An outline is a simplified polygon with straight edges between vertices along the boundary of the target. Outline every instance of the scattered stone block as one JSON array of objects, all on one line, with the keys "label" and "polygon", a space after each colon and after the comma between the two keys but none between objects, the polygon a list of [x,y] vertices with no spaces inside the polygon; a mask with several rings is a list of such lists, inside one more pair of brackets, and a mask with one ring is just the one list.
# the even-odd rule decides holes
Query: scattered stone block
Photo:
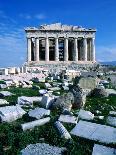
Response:
[{"label": "scattered stone block", "polygon": [[45,89],[40,89],[39,92],[40,95],[43,95],[47,93],[47,90]]},{"label": "scattered stone block", "polygon": [[67,115],[60,115],[59,119],[58,120],[58,121],[68,123],[77,124],[77,118],[75,116]]},{"label": "scattered stone block", "polygon": [[54,124],[61,136],[61,138],[70,139],[71,139],[71,136],[64,126],[62,125],[63,124],[58,121],[57,120]]},{"label": "scattered stone block", "polygon": [[72,93],[70,92],[66,94],[62,94],[64,95],[58,97],[54,103],[53,106],[55,108],[59,108],[63,110],[66,109],[69,111],[70,111],[72,107],[72,103],[74,102],[74,97]]},{"label": "scattered stone block", "polygon": [[110,110],[109,115],[113,115],[116,116],[116,111],[111,111]]},{"label": "scattered stone block", "polygon": [[50,96],[48,95],[50,94],[46,94],[44,95],[43,96],[41,102],[42,106],[47,109],[50,108],[54,100],[54,97]]},{"label": "scattered stone block", "polygon": [[93,150],[92,155],[115,155],[116,153],[116,149],[108,147],[101,145],[95,144],[93,148]]},{"label": "scattered stone block", "polygon": [[33,97],[21,96],[22,97],[18,97],[18,101],[17,101],[19,105],[31,105],[35,102],[41,102],[42,98],[43,97],[36,97],[38,96]]},{"label": "scattered stone block", "polygon": [[5,84],[0,84],[0,88],[3,89],[7,88],[7,85]]},{"label": "scattered stone block", "polygon": [[116,90],[112,89],[106,89],[106,91],[108,94],[109,95],[116,95]]},{"label": "scattered stone block", "polygon": [[11,122],[17,120],[19,118],[20,118],[26,113],[20,106],[16,105],[17,106],[10,106],[0,107],[0,117],[2,122]]},{"label": "scattered stone block", "polygon": [[28,114],[30,115],[28,116],[35,117],[37,119],[39,119],[43,117],[44,116],[50,115],[50,110],[47,110],[43,108],[35,108],[34,110],[30,110]]},{"label": "scattered stone block", "polygon": [[44,84],[45,80],[45,77],[41,78],[38,79],[39,82],[43,82]]},{"label": "scattered stone block", "polygon": [[21,126],[24,132],[25,131],[29,129],[32,129],[37,126],[41,126],[49,122],[50,121],[50,117],[48,117],[34,121],[22,124],[21,125]]},{"label": "scattered stone block", "polygon": [[102,142],[100,143],[110,144],[114,143],[115,145],[116,141],[116,128],[104,125],[94,123],[83,121],[79,121],[79,123],[77,123],[77,124],[72,130],[70,133],[76,136],[77,136],[85,138],[92,140]]},{"label": "scattered stone block", "polygon": [[0,97],[5,97],[14,95],[14,94],[8,91],[0,91]]},{"label": "scattered stone block", "polygon": [[52,87],[50,88],[49,89],[49,90],[56,91],[58,91],[62,89],[59,87]]},{"label": "scattered stone block", "polygon": [[81,109],[78,114],[78,117],[85,120],[93,120],[94,118],[94,113],[93,115],[90,111],[86,111]]},{"label": "scattered stone block", "polygon": [[9,102],[8,102],[4,99],[0,99],[0,105],[9,104]]},{"label": "scattered stone block", "polygon": [[84,77],[86,78],[82,78],[78,81],[80,82],[78,83],[81,88],[84,89],[89,89],[94,90],[92,89],[96,88],[97,84],[97,79],[96,78],[88,77]]},{"label": "scattered stone block", "polygon": [[105,121],[110,125],[116,127],[116,117],[114,117],[108,116],[107,120]]},{"label": "scattered stone block", "polygon": [[38,143],[36,144],[32,144],[28,145],[25,149],[21,150],[21,154],[24,155],[62,155],[63,152],[66,151],[66,148],[62,147],[60,148],[55,146],[51,146],[48,144],[42,143]]},{"label": "scattered stone block", "polygon": [[48,89],[46,88],[51,88],[52,87],[49,83],[45,83],[45,88]]},{"label": "scattered stone block", "polygon": [[62,86],[63,90],[69,90],[69,87],[65,86]]}]

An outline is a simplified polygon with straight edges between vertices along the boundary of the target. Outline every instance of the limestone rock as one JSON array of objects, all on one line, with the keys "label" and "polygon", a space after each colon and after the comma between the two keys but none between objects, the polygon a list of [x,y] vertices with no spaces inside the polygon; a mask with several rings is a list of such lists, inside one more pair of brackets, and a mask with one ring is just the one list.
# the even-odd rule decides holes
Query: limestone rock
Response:
[{"label": "limestone rock", "polygon": [[62,155],[63,152],[66,151],[66,148],[61,147],[61,148],[55,146],[51,146],[48,144],[42,143],[38,143],[36,144],[32,144],[28,145],[25,149],[21,150],[21,154],[24,155]]},{"label": "limestone rock", "polygon": [[50,94],[46,94],[44,95],[43,96],[41,101],[41,105],[45,108],[47,109],[50,108],[54,100],[54,97],[49,95]]},{"label": "limestone rock", "polygon": [[14,94],[8,91],[0,91],[0,97],[5,97],[14,95]]},{"label": "limestone rock", "polygon": [[30,110],[28,114],[30,115],[28,116],[35,117],[37,119],[39,119],[43,117],[44,116],[50,115],[50,110],[47,110],[43,108],[35,108],[34,110]]},{"label": "limestone rock", "polygon": [[37,126],[41,126],[49,122],[50,121],[50,117],[46,117],[46,118],[41,119],[30,122],[22,124],[21,124],[23,131],[25,131],[29,129],[32,129]]},{"label": "limestone rock", "polygon": [[33,97],[21,96],[22,97],[18,97],[18,101],[17,101],[19,105],[32,105],[34,101],[35,102],[41,102],[42,98],[43,97],[39,97],[35,96]]},{"label": "limestone rock", "polygon": [[79,121],[79,123],[77,123],[77,125],[71,130],[71,134],[73,134],[73,135],[85,138],[96,141],[98,142],[98,141],[102,143],[109,144],[116,143],[116,128],[104,125],[93,123],[85,121]]},{"label": "limestone rock", "polygon": [[91,96],[102,97],[107,97],[108,95],[108,94],[104,88],[96,88],[92,91],[91,92]]},{"label": "limestone rock", "polygon": [[3,89],[7,88],[7,85],[5,84],[0,84],[0,88]]},{"label": "limestone rock", "polygon": [[17,120],[17,119],[22,117],[26,112],[18,105],[14,106],[10,106],[0,107],[0,117],[3,122],[11,122]]},{"label": "limestone rock", "polygon": [[75,116],[67,115],[60,115],[59,119],[58,120],[58,121],[68,123],[76,124],[77,122],[77,118]]},{"label": "limestone rock", "polygon": [[45,83],[45,88],[48,89],[46,88],[51,88],[52,87],[49,83]]},{"label": "limestone rock", "polygon": [[39,92],[40,95],[46,94],[47,92],[47,90],[45,89],[40,89]]},{"label": "limestone rock", "polygon": [[116,127],[116,117],[114,117],[108,116],[107,120],[105,121],[110,125]]},{"label": "limestone rock", "polygon": [[73,107],[76,108],[80,108],[84,106],[86,102],[86,94],[87,96],[86,92],[87,91],[85,91],[81,88],[79,87],[81,86],[76,85],[78,86],[71,86],[70,90],[73,94],[74,96],[74,100]]},{"label": "limestone rock", "polygon": [[74,102],[74,97],[72,93],[70,92],[68,93],[63,95],[57,98],[53,105],[54,108],[66,109],[70,111],[72,107],[72,103]]},{"label": "limestone rock", "polygon": [[109,115],[113,115],[116,116],[116,111],[111,111],[110,110]]},{"label": "limestone rock", "polygon": [[108,147],[101,145],[95,144],[93,148],[93,150],[92,155],[115,155],[116,153],[116,149]]},{"label": "limestone rock", "polygon": [[81,109],[78,114],[78,117],[85,120],[93,120],[94,118],[94,113],[93,115],[90,111],[86,111]]},{"label": "limestone rock", "polygon": [[8,102],[4,99],[0,99],[0,105],[9,104],[9,102]]}]

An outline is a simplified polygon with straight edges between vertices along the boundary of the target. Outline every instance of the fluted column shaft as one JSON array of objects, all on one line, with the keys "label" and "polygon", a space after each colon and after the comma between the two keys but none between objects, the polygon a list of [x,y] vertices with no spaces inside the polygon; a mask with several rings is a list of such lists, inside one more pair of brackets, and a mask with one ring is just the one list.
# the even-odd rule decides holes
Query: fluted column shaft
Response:
[{"label": "fluted column shaft", "polygon": [[27,38],[27,61],[30,62],[31,60],[31,38]]},{"label": "fluted column shaft", "polygon": [[45,46],[45,61],[49,61],[49,40],[47,36]]},{"label": "fluted column shaft", "polygon": [[58,38],[55,38],[55,61],[59,61],[59,51]]},{"label": "fluted column shaft", "polygon": [[83,51],[84,57],[84,61],[87,61],[87,39],[85,37],[83,40]]},{"label": "fluted column shaft", "polygon": [[68,38],[65,38],[64,43],[64,61],[68,61]]},{"label": "fluted column shaft", "polygon": [[39,61],[39,38],[36,38],[35,41],[35,61]]},{"label": "fluted column shaft", "polygon": [[92,56],[92,61],[95,61],[95,38],[92,38],[91,41],[91,56],[92,54],[91,58]]},{"label": "fluted column shaft", "polygon": [[78,61],[78,47],[77,38],[75,38],[74,41],[74,52],[73,59],[74,61]]}]

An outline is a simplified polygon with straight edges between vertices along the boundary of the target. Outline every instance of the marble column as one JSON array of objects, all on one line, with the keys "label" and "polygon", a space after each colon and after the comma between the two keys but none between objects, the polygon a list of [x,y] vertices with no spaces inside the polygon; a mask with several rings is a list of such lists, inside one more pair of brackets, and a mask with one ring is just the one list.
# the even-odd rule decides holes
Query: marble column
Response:
[{"label": "marble column", "polygon": [[83,60],[86,61],[87,61],[87,38],[83,38]]},{"label": "marble column", "polygon": [[91,61],[94,61],[95,63],[95,38],[92,38],[91,41]]},{"label": "marble column", "polygon": [[64,41],[64,61],[68,61],[68,38],[65,38]]},{"label": "marble column", "polygon": [[55,61],[59,61],[59,49],[58,38],[55,38]]},{"label": "marble column", "polygon": [[76,37],[74,40],[74,50],[73,59],[74,61],[78,61],[78,42],[76,41],[78,41]]},{"label": "marble column", "polygon": [[31,38],[27,38],[27,61],[30,62],[31,60]]},{"label": "marble column", "polygon": [[49,38],[47,36],[45,43],[45,61],[49,61]]},{"label": "marble column", "polygon": [[35,61],[39,61],[39,38],[35,38]]}]

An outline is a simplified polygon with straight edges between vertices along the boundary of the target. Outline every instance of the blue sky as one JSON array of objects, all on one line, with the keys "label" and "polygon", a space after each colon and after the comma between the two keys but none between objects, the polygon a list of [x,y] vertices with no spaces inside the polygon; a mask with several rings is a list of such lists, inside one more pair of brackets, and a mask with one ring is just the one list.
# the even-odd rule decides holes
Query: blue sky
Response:
[{"label": "blue sky", "polygon": [[24,27],[33,26],[38,27],[40,24],[60,22],[63,24],[75,25],[90,28],[97,28],[96,39],[96,57],[98,61],[116,61],[116,0],[0,0],[0,67],[12,66],[16,66],[20,65],[25,62],[26,58],[26,39],[24,29]]}]

